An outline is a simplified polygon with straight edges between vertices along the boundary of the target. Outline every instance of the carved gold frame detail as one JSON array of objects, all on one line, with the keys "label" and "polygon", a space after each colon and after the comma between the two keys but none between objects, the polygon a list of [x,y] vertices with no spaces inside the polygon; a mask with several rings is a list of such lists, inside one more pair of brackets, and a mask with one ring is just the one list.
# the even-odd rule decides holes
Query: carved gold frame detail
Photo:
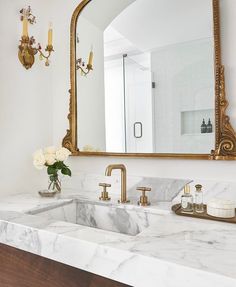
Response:
[{"label": "carved gold frame detail", "polygon": [[74,156],[110,156],[133,157],[147,157],[172,158],[218,160],[236,160],[236,134],[230,122],[230,119],[226,112],[228,106],[228,102],[226,98],[225,87],[224,66],[222,65],[221,54],[220,20],[220,0],[212,0],[213,12],[214,34],[215,64],[215,149],[208,154],[183,154],[149,153],[119,153],[97,152],[83,152],[78,149],[77,140],[78,127],[77,122],[77,97],[76,64],[76,30],[78,18],[83,10],[92,0],[83,0],[76,8],[72,16],[70,30],[70,76],[71,82],[70,95],[69,116],[68,114],[69,124],[69,128],[66,135],[63,140],[63,146],[69,149]]}]

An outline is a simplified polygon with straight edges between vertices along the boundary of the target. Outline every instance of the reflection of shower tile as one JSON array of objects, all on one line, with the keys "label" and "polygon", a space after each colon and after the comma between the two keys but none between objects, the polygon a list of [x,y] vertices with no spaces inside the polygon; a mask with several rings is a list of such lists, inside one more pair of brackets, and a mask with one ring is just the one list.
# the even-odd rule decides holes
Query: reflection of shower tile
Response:
[{"label": "reflection of shower tile", "polygon": [[[213,47],[211,38],[207,38],[168,46],[153,51],[151,57],[151,64],[154,75],[154,79],[157,83],[157,89],[154,89],[155,99],[159,99],[155,103],[155,118],[154,116],[156,133],[155,144],[155,151],[162,153],[210,153],[210,150],[214,148],[214,136],[206,138],[183,137],[183,133],[200,133],[200,128],[202,120],[202,116],[209,118],[208,114],[200,116],[200,120],[193,123],[191,117],[184,122],[187,126],[183,127],[183,117],[182,112],[201,110],[214,110],[214,76]],[[213,123],[214,121],[213,113],[211,117]]]}]

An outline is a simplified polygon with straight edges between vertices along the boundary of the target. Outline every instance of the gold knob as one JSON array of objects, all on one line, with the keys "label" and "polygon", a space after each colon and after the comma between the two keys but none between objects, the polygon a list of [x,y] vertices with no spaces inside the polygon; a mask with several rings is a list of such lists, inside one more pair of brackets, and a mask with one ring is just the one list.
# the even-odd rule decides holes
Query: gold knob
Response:
[{"label": "gold knob", "polygon": [[104,201],[108,201],[112,198],[110,198],[108,193],[107,191],[107,187],[111,187],[111,184],[103,183],[99,183],[99,186],[103,187],[103,191],[101,192],[101,196],[99,198],[100,200]]},{"label": "gold knob", "polygon": [[145,206],[146,206],[150,205],[150,201],[149,203],[148,198],[146,195],[146,192],[149,191],[151,191],[151,188],[145,187],[138,187],[137,190],[142,192],[142,195],[140,197],[140,201],[139,199],[138,205]]}]

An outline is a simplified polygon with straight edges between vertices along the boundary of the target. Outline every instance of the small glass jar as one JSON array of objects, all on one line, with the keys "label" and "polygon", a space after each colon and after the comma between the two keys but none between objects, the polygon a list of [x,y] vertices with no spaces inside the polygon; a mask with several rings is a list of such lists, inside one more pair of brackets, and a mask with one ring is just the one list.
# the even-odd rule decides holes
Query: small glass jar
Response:
[{"label": "small glass jar", "polygon": [[188,213],[192,213],[193,211],[193,197],[191,193],[190,192],[190,187],[191,186],[187,185],[184,188],[184,193],[181,197],[181,208],[182,212]]},{"label": "small glass jar", "polygon": [[203,195],[202,189],[202,185],[198,184],[196,185],[195,186],[196,189],[195,194],[195,207],[194,209],[196,213],[202,213],[204,212]]}]

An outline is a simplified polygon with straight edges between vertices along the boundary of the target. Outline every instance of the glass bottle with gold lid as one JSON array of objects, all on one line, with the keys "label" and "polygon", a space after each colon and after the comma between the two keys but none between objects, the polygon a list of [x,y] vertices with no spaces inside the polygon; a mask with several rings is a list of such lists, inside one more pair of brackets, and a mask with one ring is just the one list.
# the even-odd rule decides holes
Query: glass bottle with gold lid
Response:
[{"label": "glass bottle with gold lid", "polygon": [[182,212],[188,213],[192,213],[193,211],[193,197],[190,191],[190,187],[189,185],[185,185],[184,189],[184,193],[181,197],[181,208]]},{"label": "glass bottle with gold lid", "polygon": [[195,186],[196,189],[195,194],[195,208],[194,208],[196,213],[203,213],[204,211],[203,196],[202,185],[198,184],[196,185]]}]

